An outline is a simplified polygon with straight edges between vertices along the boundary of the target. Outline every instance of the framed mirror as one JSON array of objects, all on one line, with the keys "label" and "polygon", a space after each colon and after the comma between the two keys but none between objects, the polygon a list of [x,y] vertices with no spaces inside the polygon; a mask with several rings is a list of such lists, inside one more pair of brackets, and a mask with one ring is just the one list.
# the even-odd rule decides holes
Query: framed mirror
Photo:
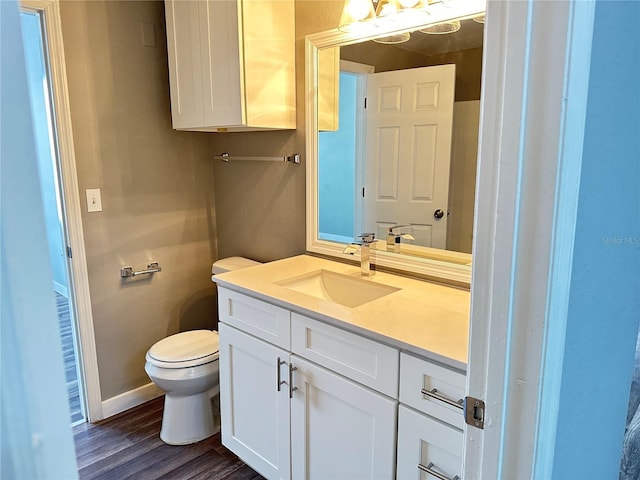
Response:
[{"label": "framed mirror", "polygon": [[[480,104],[484,3],[465,2],[468,10],[456,12],[447,17],[425,16],[410,25],[378,24],[372,29],[337,29],[308,36],[306,40],[307,251],[333,257],[354,259],[343,251],[364,232],[376,233],[374,264],[403,272],[418,274],[464,286],[470,286],[477,149]],[[443,34],[445,28],[453,31]]]}]

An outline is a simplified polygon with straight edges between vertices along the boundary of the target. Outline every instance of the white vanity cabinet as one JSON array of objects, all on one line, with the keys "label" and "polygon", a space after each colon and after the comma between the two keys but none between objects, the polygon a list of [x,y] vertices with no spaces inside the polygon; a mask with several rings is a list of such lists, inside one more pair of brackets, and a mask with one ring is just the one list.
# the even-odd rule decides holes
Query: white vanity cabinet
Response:
[{"label": "white vanity cabinet", "polygon": [[461,403],[465,390],[465,374],[402,352],[400,360],[400,400],[398,424],[397,467],[397,479],[456,479],[461,477],[464,420],[462,414]]},{"label": "white vanity cabinet", "polygon": [[[391,479],[395,474],[395,441],[397,424],[398,350],[380,344],[239,293],[218,287],[220,315],[220,393],[223,444],[266,478],[323,478]],[[392,392],[392,396],[385,395],[348,377],[348,371],[362,370],[371,383],[377,384],[377,389]],[[298,354],[325,355],[328,365],[341,365],[344,370],[338,374]],[[295,334],[290,347],[286,346],[290,329]],[[370,368],[389,362],[391,368]]]},{"label": "white vanity cabinet", "polygon": [[212,131],[241,131],[295,128],[295,29],[294,0],[165,0],[171,105],[173,128],[179,130]]}]

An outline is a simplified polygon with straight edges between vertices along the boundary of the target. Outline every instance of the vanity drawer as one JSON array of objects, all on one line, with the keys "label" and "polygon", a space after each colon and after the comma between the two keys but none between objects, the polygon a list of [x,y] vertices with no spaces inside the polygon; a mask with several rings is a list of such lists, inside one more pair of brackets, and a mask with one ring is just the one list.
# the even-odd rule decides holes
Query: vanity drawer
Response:
[{"label": "vanity drawer", "polygon": [[299,355],[393,398],[397,398],[398,390],[398,377],[399,355],[398,350],[330,325],[309,318],[292,312],[291,327],[291,351]]},{"label": "vanity drawer", "polygon": [[218,287],[219,318],[221,322],[235,327],[243,331],[289,351],[291,338],[290,331],[290,311],[251,297],[223,288]]},{"label": "vanity drawer", "polygon": [[[450,405],[438,397],[442,397],[456,402],[465,397],[466,379],[464,374],[435,364],[429,361],[403,353],[400,354],[400,392],[399,396],[400,402],[462,429],[464,424],[461,403],[459,407]],[[430,392],[435,389],[434,396],[425,395],[422,390]]]},{"label": "vanity drawer", "polygon": [[[400,405],[398,411],[397,467],[396,474],[397,480],[414,479],[431,480],[437,478],[447,478],[452,479],[461,477],[463,442],[463,431],[425,415]],[[426,470],[434,472],[443,477],[437,477]]]}]

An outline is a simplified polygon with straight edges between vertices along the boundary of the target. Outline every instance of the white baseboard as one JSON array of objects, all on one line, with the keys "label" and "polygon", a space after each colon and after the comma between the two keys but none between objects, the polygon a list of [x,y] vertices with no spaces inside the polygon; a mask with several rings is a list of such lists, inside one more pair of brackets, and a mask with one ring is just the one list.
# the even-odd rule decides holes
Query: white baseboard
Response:
[{"label": "white baseboard", "polygon": [[107,418],[122,412],[165,394],[162,390],[157,387],[154,383],[150,382],[150,383],[108,399],[102,402],[103,418]]}]

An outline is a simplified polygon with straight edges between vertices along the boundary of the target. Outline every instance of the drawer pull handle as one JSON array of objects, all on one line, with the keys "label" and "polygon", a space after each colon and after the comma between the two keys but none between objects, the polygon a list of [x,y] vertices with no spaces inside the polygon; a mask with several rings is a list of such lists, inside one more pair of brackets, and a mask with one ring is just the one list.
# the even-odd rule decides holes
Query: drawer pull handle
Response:
[{"label": "drawer pull handle", "polygon": [[462,411],[464,400],[460,398],[457,402],[446,397],[438,393],[437,389],[433,388],[432,390],[421,389],[421,393],[426,396],[428,396],[443,402],[454,407],[458,408]]},{"label": "drawer pull handle", "polygon": [[282,384],[286,384],[286,382],[281,380],[281,377],[280,366],[287,363],[279,358],[281,357],[277,357],[277,391],[280,392],[281,390],[281,386]]},{"label": "drawer pull handle", "polygon": [[293,386],[293,372],[298,369],[295,367],[290,363],[289,366],[289,396],[291,400],[293,397],[293,391],[298,390],[296,389],[298,388]]},{"label": "drawer pull handle", "polygon": [[432,469],[434,466],[433,462],[430,462],[426,467],[422,464],[418,464],[418,469],[439,479],[440,480],[458,480],[461,478],[457,475],[451,478],[439,473]]}]

